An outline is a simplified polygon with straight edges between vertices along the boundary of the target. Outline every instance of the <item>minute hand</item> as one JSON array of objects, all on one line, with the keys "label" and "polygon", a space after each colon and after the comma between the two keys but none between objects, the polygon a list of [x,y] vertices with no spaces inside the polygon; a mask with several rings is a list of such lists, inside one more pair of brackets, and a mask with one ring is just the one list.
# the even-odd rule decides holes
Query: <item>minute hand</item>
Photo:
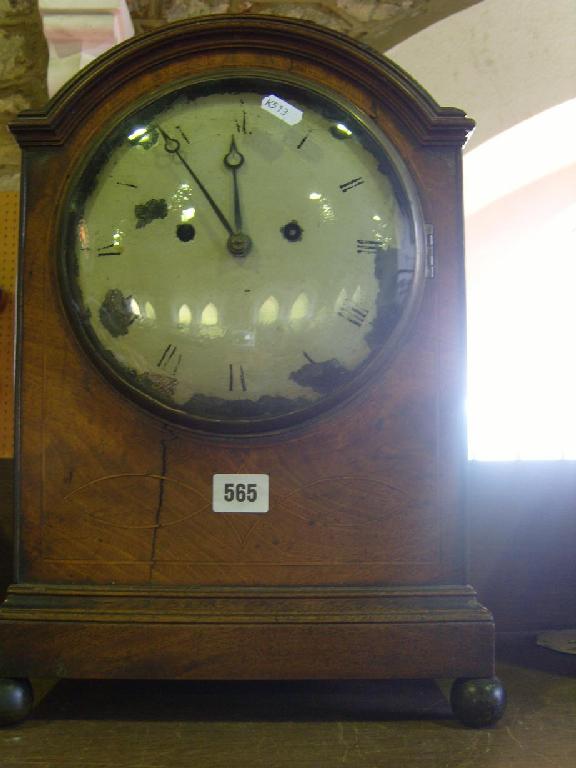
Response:
[{"label": "minute hand", "polygon": [[162,128],[158,128],[164,140],[164,150],[171,154],[175,154],[186,169],[190,174],[195,182],[202,192],[211,207],[230,236],[234,235],[234,230],[221,210],[205,186],[188,163],[180,151],[180,142],[169,136]]}]

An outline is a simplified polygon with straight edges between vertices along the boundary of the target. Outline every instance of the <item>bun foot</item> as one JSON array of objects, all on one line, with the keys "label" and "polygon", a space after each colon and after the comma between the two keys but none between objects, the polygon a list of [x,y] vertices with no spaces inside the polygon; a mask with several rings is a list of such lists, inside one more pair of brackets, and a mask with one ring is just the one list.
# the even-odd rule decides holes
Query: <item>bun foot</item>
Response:
[{"label": "bun foot", "polygon": [[453,713],[463,724],[476,728],[489,727],[498,722],[504,713],[506,705],[506,691],[498,677],[480,679],[464,678],[457,679],[452,686],[450,700]]},{"label": "bun foot", "polygon": [[16,724],[27,718],[31,711],[33,706],[33,691],[30,682],[24,678],[0,678],[0,725],[3,726]]}]

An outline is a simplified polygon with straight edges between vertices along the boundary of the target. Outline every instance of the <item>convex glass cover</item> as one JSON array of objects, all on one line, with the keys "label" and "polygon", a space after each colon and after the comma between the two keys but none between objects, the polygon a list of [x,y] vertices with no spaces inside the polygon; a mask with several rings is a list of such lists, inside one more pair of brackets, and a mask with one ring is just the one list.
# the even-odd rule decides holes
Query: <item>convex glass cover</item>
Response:
[{"label": "convex glass cover", "polygon": [[338,98],[301,83],[252,73],[193,82],[155,97],[118,122],[82,166],[66,203],[63,219],[61,274],[65,304],[85,348],[117,387],[156,414],[200,429],[233,432],[269,430],[304,419],[354,394],[395,344],[417,303],[422,269],[420,212],[412,181],[392,146],[370,120]]}]

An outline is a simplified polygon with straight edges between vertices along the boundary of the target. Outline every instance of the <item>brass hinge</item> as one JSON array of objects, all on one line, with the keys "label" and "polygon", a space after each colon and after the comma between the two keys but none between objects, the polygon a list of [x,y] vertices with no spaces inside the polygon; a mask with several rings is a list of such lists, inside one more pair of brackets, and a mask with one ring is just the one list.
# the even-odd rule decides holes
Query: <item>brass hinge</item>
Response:
[{"label": "brass hinge", "polygon": [[431,279],[435,278],[436,270],[434,239],[434,229],[432,225],[427,224],[424,226],[425,242],[425,277]]}]

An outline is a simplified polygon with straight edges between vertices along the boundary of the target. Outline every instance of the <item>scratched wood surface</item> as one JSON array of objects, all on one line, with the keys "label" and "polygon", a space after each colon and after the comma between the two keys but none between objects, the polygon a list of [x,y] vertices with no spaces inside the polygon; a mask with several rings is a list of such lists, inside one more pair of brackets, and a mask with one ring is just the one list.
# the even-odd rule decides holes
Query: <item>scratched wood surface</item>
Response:
[{"label": "scratched wood surface", "polygon": [[116,683],[62,682],[53,687],[48,682],[37,683],[38,690],[46,693],[33,718],[17,728],[0,730],[1,768],[110,768],[188,768],[193,765],[211,768],[330,768],[341,765],[356,768],[471,768],[483,765],[492,768],[571,768],[576,762],[576,659],[534,647],[532,637],[511,637],[503,641],[498,672],[509,688],[510,701],[507,713],[495,730],[473,731],[452,721],[443,694],[446,686],[416,681],[408,683],[260,684]]}]

